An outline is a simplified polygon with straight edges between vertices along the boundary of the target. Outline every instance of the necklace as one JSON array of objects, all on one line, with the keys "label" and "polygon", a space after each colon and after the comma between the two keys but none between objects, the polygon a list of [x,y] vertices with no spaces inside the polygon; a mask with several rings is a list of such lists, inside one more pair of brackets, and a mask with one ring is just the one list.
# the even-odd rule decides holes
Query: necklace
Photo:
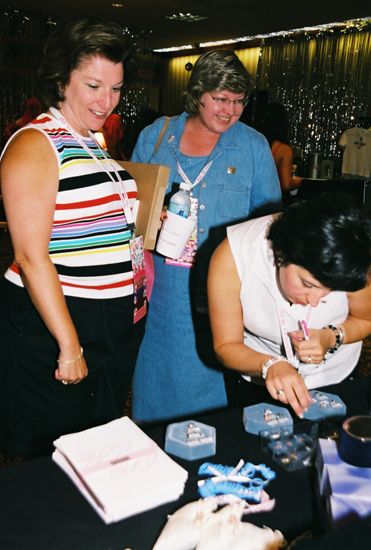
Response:
[{"label": "necklace", "polygon": [[[129,228],[134,228],[134,222],[132,210],[127,193],[125,188],[125,184],[120,175],[115,165],[108,156],[105,151],[101,148],[94,135],[89,129],[88,133],[91,140],[92,139],[101,153],[105,161],[105,163],[95,155],[93,150],[86,144],[82,136],[79,135],[71,126],[60,111],[54,107],[50,107],[49,110],[52,115],[63,123],[69,132],[79,144],[108,176],[113,183],[122,203],[127,224]],[[107,169],[106,163],[108,163],[115,174],[116,180],[113,176],[111,171]]]}]

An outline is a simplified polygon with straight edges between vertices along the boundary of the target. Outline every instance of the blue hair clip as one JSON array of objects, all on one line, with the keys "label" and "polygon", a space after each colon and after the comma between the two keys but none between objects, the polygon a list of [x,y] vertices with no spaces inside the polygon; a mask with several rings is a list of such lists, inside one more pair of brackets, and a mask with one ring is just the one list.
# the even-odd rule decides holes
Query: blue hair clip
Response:
[{"label": "blue hair clip", "polygon": [[266,481],[267,483],[272,480],[276,478],[276,473],[270,468],[264,464],[258,464],[260,465],[256,466],[256,470],[259,471]]},{"label": "blue hair clip", "polygon": [[[249,462],[244,463],[241,461],[236,467],[226,466],[209,462],[205,462],[199,467],[198,474],[205,476],[219,476],[223,478],[227,478],[233,476],[234,479],[239,477],[244,478],[245,483],[248,480],[257,484],[266,483],[277,477],[274,471],[264,464],[255,465]],[[258,473],[263,477],[263,480],[255,475]]]},{"label": "blue hair clip", "polygon": [[241,459],[238,464],[234,467],[206,462],[199,467],[198,474],[204,476],[208,477],[198,482],[198,488],[200,496],[204,498],[213,497],[220,495],[231,495],[238,498],[253,503],[260,503],[263,489],[276,475],[274,471],[264,464],[255,465],[249,462],[245,463]]},{"label": "blue hair clip", "polygon": [[262,488],[258,486],[253,486],[245,487],[243,484],[229,481],[221,481],[216,483],[209,479],[207,479],[197,488],[201,497],[205,498],[225,494],[230,494],[249,502],[260,503]]},{"label": "blue hair clip", "polygon": [[204,462],[206,463],[201,464],[198,471],[198,475],[210,476],[213,475],[227,476],[231,474],[237,468],[229,466],[226,466],[209,462]]}]

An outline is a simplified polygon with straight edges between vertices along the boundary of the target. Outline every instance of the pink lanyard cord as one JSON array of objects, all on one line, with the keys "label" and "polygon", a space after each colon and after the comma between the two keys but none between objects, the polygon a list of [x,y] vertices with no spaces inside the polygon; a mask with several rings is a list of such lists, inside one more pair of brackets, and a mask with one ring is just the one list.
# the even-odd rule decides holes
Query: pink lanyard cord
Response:
[{"label": "pink lanyard cord", "polygon": [[[277,306],[278,313],[278,317],[282,339],[286,354],[287,359],[291,362],[295,360],[294,354],[292,348],[291,341],[288,335],[288,331],[287,327],[285,311],[281,308]],[[309,322],[312,310],[313,309],[309,306],[307,313],[305,323],[306,321],[306,326],[309,326]]]}]

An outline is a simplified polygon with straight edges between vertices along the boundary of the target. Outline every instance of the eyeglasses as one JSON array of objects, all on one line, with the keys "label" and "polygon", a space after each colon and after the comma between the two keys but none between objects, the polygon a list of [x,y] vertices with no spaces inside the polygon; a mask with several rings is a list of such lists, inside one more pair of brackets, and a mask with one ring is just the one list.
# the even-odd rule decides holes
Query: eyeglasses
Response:
[{"label": "eyeglasses", "polygon": [[217,97],[213,96],[209,91],[210,98],[211,97],[218,106],[223,107],[224,107],[232,105],[236,108],[242,110],[246,105],[248,101],[247,98],[243,98],[239,99],[231,100],[229,98],[223,97]]}]

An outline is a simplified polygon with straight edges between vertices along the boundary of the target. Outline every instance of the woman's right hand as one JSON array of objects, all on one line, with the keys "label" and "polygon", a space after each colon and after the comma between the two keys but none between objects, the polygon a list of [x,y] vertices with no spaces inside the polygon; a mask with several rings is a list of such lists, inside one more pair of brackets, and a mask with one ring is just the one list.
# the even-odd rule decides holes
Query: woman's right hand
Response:
[{"label": "woman's right hand", "polygon": [[304,339],[303,331],[296,331],[289,333],[289,336],[294,349],[300,361],[307,364],[312,363],[318,365],[324,361],[325,355],[329,348],[334,347],[336,340],[333,331],[326,327],[319,329],[310,329],[309,334],[309,339]]},{"label": "woman's right hand", "polygon": [[162,211],[160,215],[160,219],[158,229],[161,230],[162,224],[166,219],[167,217],[167,207],[165,206],[163,206]]},{"label": "woman's right hand", "polygon": [[296,368],[286,361],[282,361],[276,363],[269,368],[267,372],[266,382],[266,386],[271,396],[283,403],[291,406],[296,414],[302,418],[304,413],[312,403],[312,399],[306,387],[303,379],[299,374]]},{"label": "woman's right hand", "polygon": [[161,213],[160,218],[161,221],[164,221],[167,217],[167,208],[168,207],[164,206]]},{"label": "woman's right hand", "polygon": [[15,262],[19,269],[23,283],[34,306],[37,310],[50,334],[54,337],[61,351],[58,367],[55,371],[56,380],[77,383],[87,376],[87,367],[84,359],[79,357],[80,351],[79,338],[68,308],[56,268],[49,254],[49,243],[53,228],[54,213],[59,185],[59,175],[57,159],[54,151],[46,137],[36,129],[30,129],[21,133],[12,140],[4,154],[0,167],[3,200],[6,208],[8,227],[11,235],[14,252]]}]

